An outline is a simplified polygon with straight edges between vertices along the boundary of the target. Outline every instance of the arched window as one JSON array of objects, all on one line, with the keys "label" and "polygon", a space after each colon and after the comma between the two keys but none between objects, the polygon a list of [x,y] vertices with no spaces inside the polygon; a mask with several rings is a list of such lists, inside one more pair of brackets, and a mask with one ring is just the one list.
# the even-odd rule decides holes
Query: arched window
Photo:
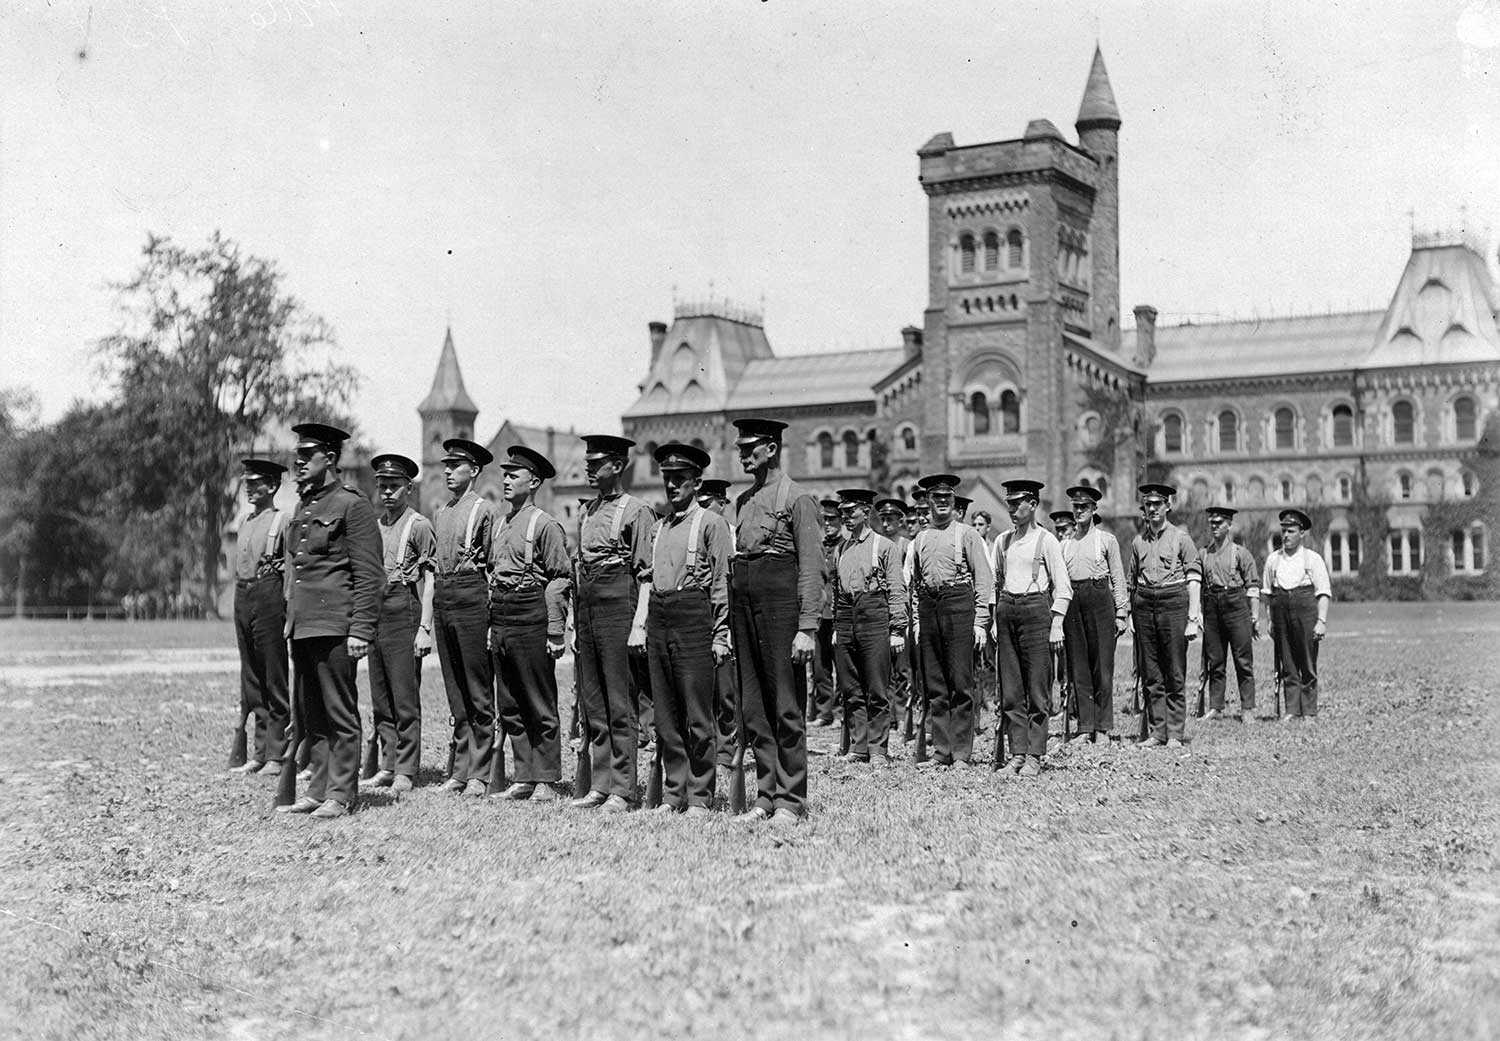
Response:
[{"label": "arched window", "polygon": [[905,426],[900,433],[901,444],[904,451],[909,452],[917,452],[917,435],[914,427],[910,426]]},{"label": "arched window", "polygon": [[1012,228],[1009,232],[1006,239],[1007,245],[1007,258],[1008,266],[1012,268],[1019,268],[1023,266],[1024,254],[1024,239],[1020,230]]},{"label": "arched window", "polygon": [[1456,439],[1462,441],[1468,441],[1475,440],[1477,427],[1476,418],[1476,408],[1474,398],[1463,396],[1454,400],[1453,405]]},{"label": "arched window", "polygon": [[1337,492],[1339,500],[1343,502],[1348,502],[1352,500],[1352,476],[1345,474],[1340,474],[1337,478]]},{"label": "arched window", "polygon": [[1226,409],[1221,412],[1218,417],[1218,435],[1219,451],[1224,452],[1236,452],[1239,446],[1238,429],[1238,417],[1232,410]]},{"label": "arched window", "polygon": [[1223,503],[1226,505],[1234,505],[1236,494],[1236,482],[1231,478],[1223,480],[1221,491]]},{"label": "arched window", "polygon": [[973,434],[977,436],[990,434],[991,424],[987,398],[982,391],[974,391],[970,398],[969,405]]},{"label": "arched window", "polygon": [[1003,434],[1020,433],[1020,409],[1019,396],[1015,391],[1008,389],[1003,391],[1000,396],[1000,407]]},{"label": "arched window", "polygon": [[1248,481],[1246,486],[1247,494],[1247,501],[1254,503],[1262,502],[1265,498],[1265,481],[1259,476],[1252,476]]},{"label": "arched window", "polygon": [[1310,503],[1316,503],[1322,500],[1323,481],[1319,474],[1310,474],[1304,482],[1306,500]]},{"label": "arched window", "polygon": [[1396,476],[1396,486],[1397,498],[1401,500],[1409,500],[1413,497],[1414,485],[1413,476],[1409,472],[1401,471]]},{"label": "arched window", "polygon": [[1466,469],[1460,472],[1460,487],[1462,495],[1466,498],[1470,498],[1474,496],[1477,491],[1477,480],[1474,474],[1470,471]]},{"label": "arched window", "polygon": [[1184,451],[1183,436],[1183,420],[1180,414],[1174,413],[1168,413],[1162,417],[1164,454],[1180,454]]},{"label": "arched window", "polygon": [[1415,420],[1414,407],[1410,401],[1401,400],[1394,403],[1392,407],[1393,431],[1393,440],[1395,444],[1413,444],[1415,440],[1414,432],[1415,426]]},{"label": "arched window", "polygon": [[1467,529],[1457,529],[1450,532],[1453,569],[1455,573],[1473,574],[1485,571],[1485,530],[1482,524],[1476,522]]},{"label": "arched window", "polygon": [[1097,412],[1089,411],[1080,416],[1078,423],[1078,428],[1081,444],[1085,447],[1091,448],[1099,444],[1102,434],[1102,421]]},{"label": "arched window", "polygon": [[984,270],[994,270],[999,267],[1000,253],[1000,240],[998,234],[993,231],[985,232],[983,240],[984,248]]},{"label": "arched window", "polygon": [[1295,415],[1290,407],[1280,407],[1274,413],[1274,447],[1279,450],[1292,450],[1295,446]]},{"label": "arched window", "polygon": [[1339,404],[1332,409],[1332,442],[1335,447],[1352,447],[1354,442],[1354,418],[1352,406],[1346,404]]},{"label": "arched window", "polygon": [[966,232],[960,238],[959,248],[960,260],[960,273],[969,274],[975,270],[976,246],[974,236]]},{"label": "arched window", "polygon": [[829,470],[833,468],[834,462],[835,443],[832,434],[827,431],[819,432],[817,437],[818,453],[818,465],[821,470]]},{"label": "arched window", "polygon": [[1291,503],[1293,496],[1294,486],[1291,478],[1287,476],[1278,478],[1277,487],[1278,500],[1282,503]]},{"label": "arched window", "polygon": [[843,435],[842,439],[844,450],[844,467],[851,470],[859,468],[860,440],[859,436],[854,430],[848,430]]},{"label": "arched window", "polygon": [[1441,470],[1431,469],[1425,476],[1425,490],[1428,501],[1441,501],[1444,497],[1446,483],[1445,476]]}]

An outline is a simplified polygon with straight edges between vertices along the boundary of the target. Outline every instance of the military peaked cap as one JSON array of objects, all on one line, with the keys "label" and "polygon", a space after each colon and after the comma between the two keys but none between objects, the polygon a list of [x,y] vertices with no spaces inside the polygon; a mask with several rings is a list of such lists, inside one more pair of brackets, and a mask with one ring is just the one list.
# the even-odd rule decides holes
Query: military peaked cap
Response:
[{"label": "military peaked cap", "polygon": [[278,482],[287,469],[286,465],[270,460],[255,458],[242,458],[243,476],[264,479]]},{"label": "military peaked cap", "polygon": [[936,490],[954,491],[960,483],[960,479],[957,475],[943,473],[925,475],[918,480],[919,487],[929,492]]},{"label": "military peaked cap", "polygon": [[1144,496],[1150,494],[1156,494],[1166,498],[1174,497],[1177,493],[1177,489],[1173,486],[1162,483],[1148,483],[1138,486],[1138,496]]},{"label": "military peaked cap", "polygon": [[388,453],[375,456],[370,463],[375,477],[402,478],[414,481],[419,471],[418,465],[414,460],[399,454]]},{"label": "military peaked cap", "polygon": [[711,457],[707,451],[692,445],[673,442],[661,445],[653,455],[662,471],[689,470],[700,474],[710,465]]},{"label": "military peaked cap", "polygon": [[544,480],[555,477],[556,471],[552,463],[540,453],[523,445],[514,445],[507,448],[507,460],[501,464],[502,469],[508,470],[525,469]]},{"label": "military peaked cap", "polygon": [[628,456],[631,448],[637,443],[630,439],[614,435],[600,434],[581,435],[586,447],[585,460],[594,460],[615,457]]},{"label": "military peaked cap", "polygon": [[729,481],[722,479],[714,478],[701,481],[699,487],[700,494],[718,498],[729,499]]},{"label": "military peaked cap", "polygon": [[1237,512],[1234,508],[1217,505],[1206,507],[1205,511],[1208,516],[1213,517],[1217,516],[1228,520],[1232,520]]},{"label": "military peaked cap", "polygon": [[299,438],[296,448],[319,448],[324,447],[339,448],[351,437],[348,432],[330,425],[319,423],[303,423],[292,426],[293,431]]},{"label": "military peaked cap", "polygon": [[1097,504],[1103,497],[1103,493],[1098,488],[1082,485],[1075,485],[1067,489],[1066,493],[1070,500],[1076,502],[1082,499],[1086,499]]},{"label": "military peaked cap", "polygon": [[782,421],[766,418],[753,417],[735,420],[734,425],[740,433],[735,442],[739,445],[751,444],[762,440],[780,443],[782,435],[788,424]]},{"label": "military peaked cap", "polygon": [[1311,530],[1312,522],[1308,514],[1299,509],[1288,508],[1279,512],[1279,521],[1283,523],[1290,522],[1296,523],[1304,530]]},{"label": "military peaked cap", "polygon": [[492,462],[494,457],[486,448],[470,440],[459,438],[451,438],[443,442],[444,452],[443,461],[454,461],[467,462],[482,467]]},{"label": "military peaked cap", "polygon": [[1013,479],[1001,482],[1006,494],[1006,500],[1017,497],[1024,496],[1035,499],[1039,497],[1039,493],[1045,486],[1043,482],[1030,479]]},{"label": "military peaked cap", "polygon": [[864,489],[841,489],[838,493],[840,507],[860,505],[868,508],[874,504],[876,496],[875,491]]}]

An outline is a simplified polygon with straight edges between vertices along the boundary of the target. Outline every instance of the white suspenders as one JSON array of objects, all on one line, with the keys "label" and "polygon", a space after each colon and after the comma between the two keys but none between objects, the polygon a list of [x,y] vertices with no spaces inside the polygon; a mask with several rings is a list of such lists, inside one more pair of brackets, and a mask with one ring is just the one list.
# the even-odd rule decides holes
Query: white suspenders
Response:
[{"label": "white suspenders", "polygon": [[[1035,528],[1037,542],[1032,563],[1032,575],[1027,592],[1041,592],[1039,585],[1040,572],[1044,564],[1042,532],[1041,528]],[[1007,554],[1013,539],[1014,529],[1003,534],[1000,551],[997,555],[998,589],[1004,592],[1004,576]]]},{"label": "white suspenders", "polygon": [[529,570],[534,558],[534,547],[536,531],[543,512],[537,507],[528,522],[524,537],[523,560],[523,567]]},{"label": "white suspenders", "polygon": [[273,509],[264,552],[267,557],[273,556],[276,543],[280,531],[282,515],[281,511]]},{"label": "white suspenders", "polygon": [[404,564],[407,552],[410,533],[417,515],[413,510],[403,525],[399,535],[398,549],[395,562],[398,569]]},{"label": "white suspenders", "polygon": [[[708,511],[700,507],[690,523],[686,555],[682,571],[675,589],[680,591],[690,575],[696,562],[699,538],[704,517]],[[660,538],[667,522],[664,518],[658,521],[653,536],[652,556],[653,578],[659,565],[658,555]]]}]

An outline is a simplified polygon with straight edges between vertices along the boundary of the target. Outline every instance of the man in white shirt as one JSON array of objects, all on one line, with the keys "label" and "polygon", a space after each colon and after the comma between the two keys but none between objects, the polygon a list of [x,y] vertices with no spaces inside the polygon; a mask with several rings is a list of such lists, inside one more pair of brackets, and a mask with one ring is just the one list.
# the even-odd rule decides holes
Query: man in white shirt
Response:
[{"label": "man in white shirt", "polygon": [[1008,732],[1011,747],[1010,770],[1023,778],[1039,775],[1048,735],[1053,655],[1063,644],[1065,615],[1072,597],[1071,583],[1058,539],[1035,522],[1042,482],[1021,479],[1003,482],[1006,506],[1014,526],[998,540],[996,551],[996,600],[995,611],[996,657],[1003,703],[1002,729]]},{"label": "man in white shirt", "polygon": [[1317,662],[1319,645],[1325,635],[1332,588],[1323,558],[1302,545],[1312,521],[1302,510],[1286,509],[1279,514],[1283,545],[1268,558],[1263,572],[1262,601],[1268,605],[1272,636],[1280,662],[1285,698],[1285,719],[1309,718],[1317,715]]}]

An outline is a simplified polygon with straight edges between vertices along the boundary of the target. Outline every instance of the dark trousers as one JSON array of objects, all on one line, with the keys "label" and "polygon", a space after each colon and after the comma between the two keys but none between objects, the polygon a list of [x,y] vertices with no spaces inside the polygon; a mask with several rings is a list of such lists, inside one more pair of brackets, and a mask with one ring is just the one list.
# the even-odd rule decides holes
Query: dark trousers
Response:
[{"label": "dark trousers", "polygon": [[1079,734],[1083,736],[1093,733],[1109,734],[1114,729],[1113,686],[1114,658],[1116,643],[1114,620],[1115,604],[1109,579],[1085,579],[1072,582],[1073,596],[1064,619],[1065,647],[1075,693]]},{"label": "dark trousers", "polygon": [[1148,735],[1164,740],[1174,737],[1181,739],[1185,730],[1186,707],[1185,682],[1187,643],[1185,633],[1188,605],[1188,596],[1185,584],[1163,588],[1137,587],[1132,602],[1134,637],[1139,647]]},{"label": "dark trousers", "polygon": [[1252,620],[1249,597],[1243,588],[1215,590],[1206,588],[1203,595],[1204,650],[1210,709],[1221,710],[1225,707],[1226,672],[1227,658],[1232,655],[1238,684],[1241,711],[1252,711],[1255,706],[1255,686],[1252,645]]},{"label": "dark trousers", "polygon": [[799,614],[797,561],[788,555],[735,561],[731,577],[732,623],[744,724],[756,764],[757,786],[756,805],[769,812],[779,808],[802,814],[807,796],[806,728],[803,701],[795,675],[803,667],[792,664],[791,655]]},{"label": "dark trousers", "polygon": [[547,648],[547,612],[543,590],[503,591],[496,589],[490,606],[491,624],[494,631],[497,720],[504,733],[510,737],[514,761],[513,780],[522,783],[552,783],[561,779],[558,701],[554,663]]},{"label": "dark trousers", "polygon": [[311,798],[336,800],[351,808],[354,804],[360,763],[361,723],[358,711],[355,660],[348,656],[345,636],[328,636],[291,640],[291,653],[298,706],[310,740],[312,776],[307,793]]},{"label": "dark trousers", "polygon": [[1318,642],[1312,638],[1317,616],[1316,597],[1311,586],[1303,586],[1292,590],[1274,589],[1269,603],[1272,634],[1280,657],[1286,713],[1293,716],[1317,716],[1318,679],[1317,674]]},{"label": "dark trousers", "polygon": [[487,582],[480,573],[461,573],[435,579],[434,610],[435,642],[454,726],[455,753],[452,780],[488,782],[494,752],[495,722],[493,666],[486,642],[488,625]]},{"label": "dark trousers", "polygon": [[852,595],[849,603],[836,606],[834,628],[837,640],[834,648],[840,696],[850,737],[849,752],[857,758],[869,759],[871,755],[887,756],[891,711],[887,690],[891,673],[890,620],[887,596],[884,592],[863,592]]},{"label": "dark trousers", "polygon": [[369,674],[373,722],[381,744],[380,769],[415,778],[419,768],[421,748],[420,658],[416,657],[414,644],[421,617],[421,601],[416,586],[401,583],[387,585],[383,596],[376,637],[372,643],[369,658]]},{"label": "dark trousers", "polygon": [[806,715],[823,719],[831,718],[834,712],[838,689],[835,676],[836,660],[833,643],[834,621],[830,618],[821,618],[815,634],[815,653],[812,663],[813,689],[813,700]]},{"label": "dark trousers", "polygon": [[737,666],[733,660],[727,660],[715,667],[715,713],[717,744],[717,764],[725,768],[732,766],[739,739],[737,717],[738,687]]},{"label": "dark trousers", "polygon": [[1051,594],[1038,592],[1018,595],[1000,592],[996,604],[996,659],[1000,683],[1002,704],[1012,755],[1045,756],[1051,707],[1052,657],[1049,638],[1051,623]]},{"label": "dark trousers", "polygon": [[637,794],[637,747],[638,729],[632,669],[636,667],[627,646],[635,610],[638,587],[629,572],[617,569],[590,576],[581,576],[576,597],[576,644],[575,667],[583,736],[589,748],[591,789],[634,802]]},{"label": "dark trousers", "polygon": [[901,718],[910,691],[912,671],[910,665],[912,650],[909,628],[903,635],[908,639],[900,652],[890,651],[891,666],[890,679],[888,686],[888,707],[889,717],[893,729]]},{"label": "dark trousers", "polygon": [[712,654],[712,613],[707,591],[696,589],[652,592],[648,609],[648,654],[663,775],[662,802],[680,809],[690,805],[712,806],[715,780],[714,665]]},{"label": "dark trousers", "polygon": [[253,759],[262,763],[281,760],[285,756],[290,713],[287,641],[285,635],[285,604],[282,578],[277,574],[237,582],[234,601],[235,627],[241,665],[241,703],[254,717]]},{"label": "dark trousers", "polygon": [[972,690],[973,685],[975,605],[973,587],[953,586],[933,591],[920,591],[918,598],[920,652],[927,693],[934,758],[940,764],[950,764],[956,760],[968,761],[972,758],[975,718]]}]

